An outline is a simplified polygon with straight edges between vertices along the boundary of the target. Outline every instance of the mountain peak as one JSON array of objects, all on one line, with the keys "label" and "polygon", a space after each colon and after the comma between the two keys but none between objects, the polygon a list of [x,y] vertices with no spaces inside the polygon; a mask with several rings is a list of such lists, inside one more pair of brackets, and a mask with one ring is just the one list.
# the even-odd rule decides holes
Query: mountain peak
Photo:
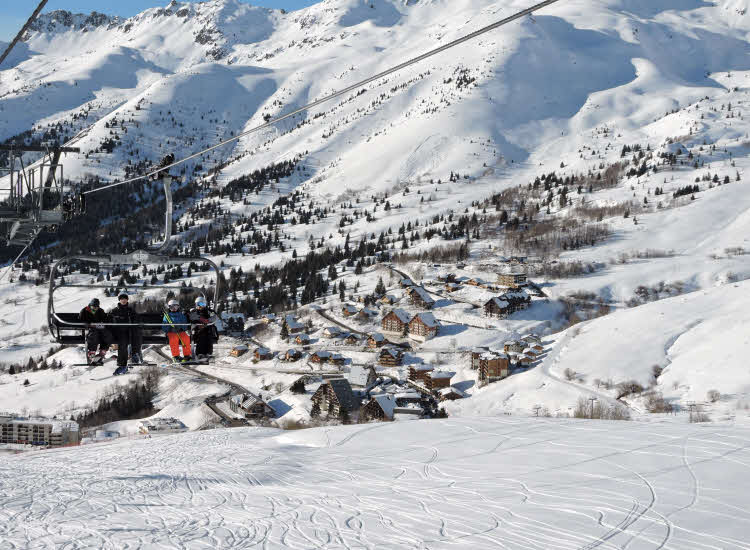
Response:
[{"label": "mountain peak", "polygon": [[30,31],[51,33],[56,32],[64,32],[70,30],[85,30],[97,28],[104,26],[112,26],[120,24],[122,20],[119,16],[109,16],[105,14],[94,11],[87,15],[85,14],[75,13],[65,10],[54,10],[54,11],[42,14],[30,25]]}]

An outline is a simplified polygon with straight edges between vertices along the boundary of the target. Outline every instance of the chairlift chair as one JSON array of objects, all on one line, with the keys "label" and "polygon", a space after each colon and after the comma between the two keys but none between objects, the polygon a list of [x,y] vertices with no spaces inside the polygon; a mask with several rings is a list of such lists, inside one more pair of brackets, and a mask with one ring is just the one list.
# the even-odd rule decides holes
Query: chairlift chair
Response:
[{"label": "chairlift chair", "polygon": [[[61,288],[84,288],[101,291],[106,287],[101,284],[58,284],[55,280],[63,267],[73,262],[93,262],[103,266],[144,265],[171,266],[192,262],[209,264],[215,273],[215,284],[213,300],[214,305],[218,303],[219,293],[218,287],[220,271],[217,265],[210,258],[198,257],[174,257],[166,254],[170,244],[173,206],[171,191],[171,176],[161,171],[158,176],[163,183],[166,201],[165,229],[163,242],[154,249],[135,251],[131,253],[102,255],[70,255],[59,260],[51,267],[47,311],[48,327],[53,340],[61,344],[77,345],[86,344],[86,324],[79,321],[79,312],[56,312],[54,300],[54,293]],[[143,330],[143,344],[167,344],[167,337],[162,331],[162,313],[141,313],[141,322],[136,324],[104,323],[104,327],[116,327],[137,326]],[[156,290],[197,291],[203,294],[197,287],[174,285],[147,287]],[[162,161],[163,167],[168,164],[169,156]]]}]

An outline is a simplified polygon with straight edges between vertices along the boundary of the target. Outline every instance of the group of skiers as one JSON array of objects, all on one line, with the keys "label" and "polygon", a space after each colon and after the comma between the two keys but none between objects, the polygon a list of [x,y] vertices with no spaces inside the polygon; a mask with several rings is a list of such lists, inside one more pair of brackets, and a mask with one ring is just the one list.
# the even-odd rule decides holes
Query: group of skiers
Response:
[{"label": "group of skiers", "polygon": [[[131,365],[143,364],[141,317],[129,304],[129,295],[124,292],[118,295],[118,305],[107,313],[101,308],[99,299],[93,298],[79,314],[79,319],[86,324],[88,331],[86,339],[88,363],[93,365],[102,364],[110,345],[116,343],[118,347],[117,366],[114,374],[121,374],[127,371],[129,347]],[[195,355],[198,360],[205,360],[213,354],[213,342],[216,335],[215,312],[209,308],[205,298],[199,296],[195,301],[195,306],[187,314],[182,310],[178,301],[173,299],[169,300],[162,319],[162,330],[166,333],[174,362],[187,362],[192,358],[191,335],[195,346]]]}]

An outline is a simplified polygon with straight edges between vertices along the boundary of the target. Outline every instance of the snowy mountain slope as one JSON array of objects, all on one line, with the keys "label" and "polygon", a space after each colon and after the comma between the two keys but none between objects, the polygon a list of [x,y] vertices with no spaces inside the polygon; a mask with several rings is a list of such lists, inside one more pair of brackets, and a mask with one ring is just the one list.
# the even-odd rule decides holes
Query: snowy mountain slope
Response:
[{"label": "snowy mountain slope", "polygon": [[325,547],[402,549],[428,546],[432,548],[621,548],[644,549],[747,548],[747,492],[739,481],[746,473],[748,428],[743,424],[702,427],[680,424],[593,423],[539,419],[483,418],[422,422],[418,431],[409,422],[313,429],[285,433],[263,428],[208,431],[6,457],[0,464],[2,537],[7,544],[21,546],[29,544],[108,548],[133,546],[175,548],[221,548],[258,545],[273,549]]},{"label": "snowy mountain slope", "polygon": [[[366,111],[375,97],[368,93],[314,123],[316,137],[309,132],[279,140],[270,131],[244,140],[234,152],[248,151],[272,139],[275,158],[290,151],[318,153],[323,164],[340,157],[338,168],[327,175],[321,191],[338,188],[343,180],[349,189],[388,189],[397,181],[460,166],[476,174],[487,160],[493,165],[502,159],[520,161],[558,137],[608,124],[619,129],[636,129],[673,106],[696,100],[718,84],[705,78],[707,72],[747,69],[747,47],[739,28],[729,28],[719,9],[703,2],[665,4],[658,10],[642,2],[613,0],[599,3],[568,2],[415,67],[389,79],[385,100],[368,117],[356,116],[358,109]],[[257,124],[262,110],[273,115],[341,87],[528,5],[520,0],[500,7],[488,2],[422,2],[410,5],[387,1],[372,6],[353,0],[323,3],[286,15],[225,0],[194,4],[172,4],[166,9],[151,9],[129,20],[90,27],[51,25],[52,15],[40,22],[26,44],[38,55],[10,70],[4,82],[8,111],[18,112],[13,101],[22,103],[29,114],[5,121],[0,137],[9,137],[62,111],[87,104],[94,96],[113,107],[113,116],[130,114],[123,98],[152,100],[150,87],[158,77],[182,74],[186,87],[200,91],[199,109],[204,113],[224,104],[220,89],[247,81],[247,67],[265,71],[276,87],[256,89],[247,85],[247,103],[221,112],[233,127]],[[71,166],[71,175],[91,171],[121,173],[123,155],[101,160],[103,166]],[[137,136],[141,156],[154,160],[160,156],[159,139]],[[373,183],[360,158],[376,149],[375,161],[388,167]],[[201,136],[193,145],[178,141],[180,153],[194,152],[213,132],[208,123],[191,130]],[[228,71],[193,81],[191,73],[203,63],[225,66]],[[155,109],[141,120],[143,131],[161,137]],[[93,131],[78,142],[85,150],[95,147],[108,132]],[[482,136],[490,139],[495,153],[488,155],[465,141]],[[172,115],[183,124],[194,119],[194,113],[175,104]],[[436,147],[422,147],[424,138],[438,134],[451,137]],[[458,69],[477,81],[456,89]],[[556,154],[575,149],[569,138],[558,144]],[[388,87],[406,82],[406,91],[387,94]],[[249,168],[245,163],[226,169],[230,173],[241,173]],[[251,161],[256,167],[268,161],[263,154]],[[18,90],[24,81],[26,86],[45,84],[45,88]],[[226,52],[217,61],[211,48]],[[229,147],[221,154],[226,160],[232,153]]]},{"label": "snowy mountain slope", "polygon": [[[604,244],[562,253],[560,259],[608,263],[606,268],[586,277],[547,281],[546,291],[553,299],[574,291],[592,292],[622,307],[640,285],[680,282],[683,290],[703,289],[750,277],[747,256],[725,254],[725,248],[745,246],[748,216],[744,179],[734,186],[734,172],[744,176],[748,165],[747,128],[741,112],[747,99],[748,29],[743,2],[608,0],[594,3],[571,0],[409,69],[365,93],[340,99],[191,162],[185,171],[189,180],[222,163],[216,185],[299,153],[306,169],[241,202],[220,201],[237,216],[271,205],[282,194],[301,188],[320,204],[338,206],[357,197],[359,209],[374,209],[370,194],[381,192],[400,207],[346,227],[353,241],[446,211],[460,212],[472,202],[554,170],[564,176],[620,161],[621,146],[640,143],[660,152],[688,149],[696,154],[705,141],[719,150],[701,153],[706,163],[697,170],[682,168],[625,180],[620,186],[584,196],[595,206],[648,199],[651,206],[638,213],[638,226],[621,217],[606,219],[615,232]],[[0,71],[0,139],[7,139],[35,125],[34,138],[61,122],[58,132],[90,154],[65,157],[66,176],[97,175],[110,179],[173,150],[179,158],[262,123],[265,116],[280,114],[527,6],[529,2],[450,1],[413,2],[332,0],[289,14],[251,7],[232,0],[223,0],[151,9],[127,21],[93,20],[61,14],[46,16],[30,34],[18,62]],[[600,367],[593,363],[587,389],[561,383],[540,369],[506,380],[492,410],[528,413],[540,401],[561,412],[572,406],[580,393],[588,394]],[[19,295],[28,300],[10,314],[0,361],[18,361],[46,350],[48,343],[38,330],[44,323],[43,300],[32,286],[0,286],[3,300]],[[285,252],[214,258],[249,272],[257,264],[270,265],[307,251],[310,236],[331,246],[343,245],[339,211],[324,219],[281,229],[289,238]],[[703,189],[694,201],[657,210],[652,188],[662,185],[668,194],[708,171],[731,177],[733,185]],[[496,324],[502,331],[476,329],[470,338],[489,346],[515,330],[552,330],[557,320],[545,324],[534,307],[527,316]],[[671,256],[618,264],[611,259],[650,247],[675,251]],[[68,310],[77,311],[90,298],[82,293],[66,296]],[[197,221],[196,234],[217,220],[183,215],[176,222]],[[727,101],[739,106],[740,116],[729,121],[721,110]],[[475,245],[473,259],[481,258],[487,245],[498,246],[492,238]],[[627,379],[632,369],[626,364],[611,372],[614,379]],[[451,170],[474,177],[443,185]],[[107,139],[116,142],[112,155],[95,152]],[[737,386],[724,391],[736,396],[744,391],[744,380],[736,377]],[[702,378],[688,397],[705,395]],[[445,348],[444,341],[437,340],[425,347]],[[588,344],[579,353],[595,353]]]},{"label": "snowy mountain slope", "polygon": [[[709,406],[712,418],[733,417],[747,403],[750,381],[746,360],[750,341],[747,336],[748,312],[747,292],[750,284],[745,281],[667,299],[614,313],[576,326],[545,342],[545,355],[537,367],[473,392],[472,398],[451,403],[445,407],[453,416],[472,416],[504,413],[529,414],[538,404],[554,414],[571,413],[579,397],[596,397],[606,403],[612,403],[618,389],[604,389],[607,382],[614,385],[633,380],[648,388],[653,383],[653,366],[663,369],[654,388],[673,404],[684,408],[691,402],[706,403],[708,390],[717,390],[721,395],[720,401]],[[635,400],[633,412],[637,415],[645,411],[643,404]],[[573,381],[568,381],[565,376],[566,369],[578,373]]]}]

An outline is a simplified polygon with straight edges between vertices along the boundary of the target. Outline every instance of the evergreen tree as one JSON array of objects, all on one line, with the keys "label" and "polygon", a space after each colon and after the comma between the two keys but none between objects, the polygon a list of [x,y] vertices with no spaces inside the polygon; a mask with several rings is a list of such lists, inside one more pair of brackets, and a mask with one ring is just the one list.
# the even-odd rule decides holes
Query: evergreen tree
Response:
[{"label": "evergreen tree", "polygon": [[384,295],[386,292],[386,288],[383,282],[382,277],[379,277],[378,282],[375,288],[375,293],[380,296]]},{"label": "evergreen tree", "polygon": [[283,322],[282,325],[281,329],[280,336],[282,340],[287,341],[289,336],[288,328],[286,322]]}]

